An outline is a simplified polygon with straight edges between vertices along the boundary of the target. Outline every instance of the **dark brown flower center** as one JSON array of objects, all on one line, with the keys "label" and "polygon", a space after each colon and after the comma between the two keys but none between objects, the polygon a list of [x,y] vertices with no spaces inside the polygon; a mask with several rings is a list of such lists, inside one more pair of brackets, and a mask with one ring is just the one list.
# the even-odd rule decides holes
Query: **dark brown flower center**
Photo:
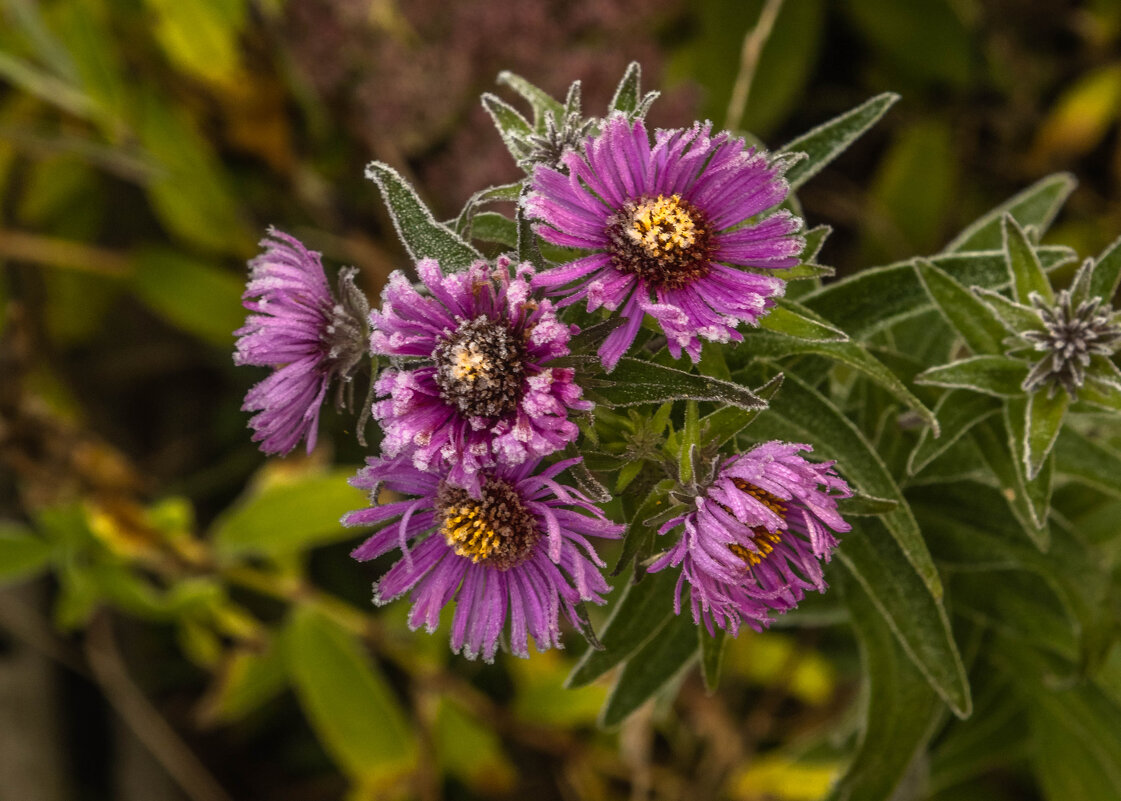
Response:
[{"label": "dark brown flower center", "polygon": [[[728,544],[729,549],[750,568],[760,563],[772,553],[775,545],[780,543],[785,530],[771,532],[764,526],[760,525],[751,528],[751,539],[757,550],[752,550],[737,543]],[[733,478],[732,482],[740,491],[750,494],[785,521],[788,509],[784,502],[772,494],[741,479]]]},{"label": "dark brown flower center", "polygon": [[473,320],[463,322],[437,346],[433,354],[436,367],[435,380],[443,400],[455,406],[466,415],[478,417],[500,417],[515,411],[521,399],[526,355],[525,346],[505,324],[481,315]]},{"label": "dark brown flower center", "polygon": [[531,554],[540,534],[536,519],[525,507],[513,486],[503,480],[489,479],[482,486],[481,499],[472,498],[466,490],[442,484],[436,496],[437,519],[441,534],[456,554],[504,571],[523,563]]},{"label": "dark brown flower center", "polygon": [[608,249],[613,265],[622,272],[637,275],[654,288],[680,289],[707,275],[711,268],[711,235],[705,215],[687,200],[674,193],[670,196],[644,196],[627,202],[609,220],[607,230],[609,242]]}]

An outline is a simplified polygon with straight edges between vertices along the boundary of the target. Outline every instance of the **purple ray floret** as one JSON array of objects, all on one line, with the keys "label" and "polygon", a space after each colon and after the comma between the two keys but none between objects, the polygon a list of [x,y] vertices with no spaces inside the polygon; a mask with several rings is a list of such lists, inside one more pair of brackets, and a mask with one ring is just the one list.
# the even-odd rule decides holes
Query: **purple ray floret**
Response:
[{"label": "purple ray floret", "polygon": [[422,260],[416,267],[428,294],[420,294],[399,271],[392,275],[384,291],[381,309],[371,312],[371,350],[394,359],[394,366],[381,372],[375,388],[381,399],[374,403],[373,414],[384,430],[382,449],[385,456],[408,455],[419,470],[448,470],[447,481],[457,486],[478,489],[478,471],[497,464],[514,465],[555,452],[576,439],[580,431],[568,414],[590,409],[570,367],[550,367],[550,362],[569,353],[568,340],[576,329],[558,320],[551,301],[531,297],[530,281],[535,272],[529,264],[520,264],[512,277],[510,259],[499,258],[494,269],[481,260],[462,272],[444,275],[435,260]]},{"label": "purple ray floret", "polygon": [[507,623],[510,648],[517,656],[528,657],[530,636],[540,651],[562,647],[559,622],[561,614],[578,624],[577,605],[584,600],[600,604],[608,588],[599,570],[604,566],[587,537],[619,538],[623,527],[610,521],[581,492],[556,482],[557,475],[580,459],[564,460],[542,470],[538,460],[489,468],[479,478],[479,495],[451,485],[439,474],[417,470],[406,457],[391,459],[371,458],[351,483],[376,499],[382,487],[405,499],[349,513],[342,520],[347,526],[381,526],[377,532],[351,553],[355,559],[367,561],[399,548],[402,556],[375,585],[374,602],[383,605],[410,591],[412,606],[408,621],[413,630],[423,625],[431,633],[438,627],[441,610],[454,599],[456,606],[451,628],[451,649],[471,659],[492,661]]},{"label": "purple ray floret", "polygon": [[833,462],[815,463],[803,459],[798,452],[812,450],[810,446],[771,441],[725,461],[704,493],[695,497],[695,508],[665,523],[660,534],[682,525],[685,533],[673,548],[648,568],[653,573],[677,564],[683,566],[674,608],[679,614],[682,583],[689,582],[693,617],[713,634],[715,626],[737,634],[742,620],[758,631],[769,625],[772,613],[781,614],[797,606],[808,590],[825,591],[821,562],[828,562],[838,542],[830,531],[845,532],[851,529],[837,511],[837,499],[852,496],[849,487],[832,469]]},{"label": "purple ray floret", "polygon": [[272,367],[275,371],[248,391],[242,410],[257,412],[249,422],[262,451],[271,454],[286,454],[305,438],[308,452],[315,447],[320,409],[333,380],[347,385],[366,351],[366,321],[368,304],[354,283],[354,269],[340,271],[338,303],[332,294],[317,252],[307,250],[297,239],[271,228],[268,237],[260,243],[265,252],[250,262],[250,278],[243,296],[243,304],[250,312],[245,325],[234,333],[238,337],[234,359],[236,364]]},{"label": "purple ray floret", "polygon": [[643,122],[617,115],[607,120],[600,135],[588,139],[583,152],[566,152],[560,170],[540,165],[534,172],[526,207],[528,215],[540,221],[535,230],[548,242],[595,252],[535,276],[534,286],[561,297],[560,306],[586,299],[588,308],[618,309],[628,321],[607,338],[598,352],[609,371],[632,344],[645,314],[652,314],[666,334],[670,351],[677,359],[684,349],[696,363],[700,355],[700,338],[721,342],[743,340],[736,328],[741,321],[755,325],[785,290],[781,277],[746,270],[779,270],[796,265],[804,244],[800,219],[784,211],[746,222],[783,202],[789,190],[783,174],[790,160],[772,159],[725,132],[711,136],[711,123],[698,123],[689,129],[658,130],[652,145]]}]

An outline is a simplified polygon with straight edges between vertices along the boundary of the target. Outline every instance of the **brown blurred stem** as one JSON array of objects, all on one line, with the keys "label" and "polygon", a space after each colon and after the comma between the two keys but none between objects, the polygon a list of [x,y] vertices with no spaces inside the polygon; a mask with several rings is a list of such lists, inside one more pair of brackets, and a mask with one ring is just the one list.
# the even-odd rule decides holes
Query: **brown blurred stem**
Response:
[{"label": "brown blurred stem", "polygon": [[754,27],[745,36],[741,50],[740,67],[729,100],[724,128],[733,129],[740,126],[747,104],[753,80],[758,67],[763,48],[770,35],[775,21],[783,4],[783,0],[766,0]]},{"label": "brown blurred stem", "polygon": [[130,270],[130,261],[124,254],[75,242],[8,229],[0,229],[0,259],[8,259],[88,272],[111,277],[124,277]]}]

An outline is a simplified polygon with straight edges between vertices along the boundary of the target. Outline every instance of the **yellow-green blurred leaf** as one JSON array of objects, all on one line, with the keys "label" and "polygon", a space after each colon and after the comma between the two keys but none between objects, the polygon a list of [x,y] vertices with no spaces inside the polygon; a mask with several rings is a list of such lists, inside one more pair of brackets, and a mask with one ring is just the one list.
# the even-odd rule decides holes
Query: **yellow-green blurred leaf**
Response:
[{"label": "yellow-green blurred leaf", "polygon": [[1070,157],[1087,153],[1100,143],[1121,109],[1121,64],[1113,64],[1089,72],[1064,91],[1040,127],[1035,142],[1035,157],[1045,160],[1055,156]]},{"label": "yellow-green blurred leaf", "polygon": [[797,653],[794,638],[775,632],[765,632],[760,634],[744,633],[727,643],[725,673],[746,676],[751,682],[764,686],[785,685],[790,695],[810,705],[822,705],[832,697],[836,686],[836,677],[834,667],[817,652],[808,650]]},{"label": "yellow-green blurred leaf", "polygon": [[501,742],[494,732],[478,720],[468,715],[454,703],[445,699],[439,705],[433,734],[438,759],[443,772],[453,775],[474,790],[488,796],[504,794],[511,789],[516,778],[515,768],[502,750]]},{"label": "yellow-green blurred leaf", "polygon": [[244,0],[145,0],[146,5],[156,18],[154,32],[169,59],[181,70],[211,83],[229,83],[237,76],[239,65],[238,37],[246,18],[246,5]]},{"label": "yellow-green blurred leaf", "polygon": [[0,585],[16,582],[32,578],[47,568],[52,557],[53,549],[49,542],[33,534],[26,528],[14,523],[0,522]]},{"label": "yellow-green blurred leaf", "polygon": [[368,505],[365,494],[349,485],[346,480],[356,473],[356,468],[338,468],[322,474],[307,475],[288,482],[271,485],[248,498],[217,520],[211,536],[219,554],[230,555],[249,552],[272,555],[294,553],[328,542],[357,537],[360,531],[343,528],[339,522],[341,515]]},{"label": "yellow-green blurred leaf", "polygon": [[572,667],[572,661],[556,651],[535,654],[528,660],[508,660],[508,665],[518,689],[514,704],[515,713],[526,720],[560,726],[590,725],[594,723],[607,696],[608,688],[600,684],[592,684],[572,689],[564,689],[565,680]]},{"label": "yellow-green blurred leaf", "polygon": [[330,755],[350,777],[369,785],[390,781],[413,768],[417,755],[415,736],[393,692],[354,636],[312,608],[304,605],[296,610],[284,634],[287,664],[298,696],[312,726]]},{"label": "yellow-green blurred leaf", "polygon": [[768,755],[756,759],[733,775],[729,782],[730,797],[743,801],[817,801],[824,797],[839,771],[839,765],[834,762],[804,762],[779,755]]},{"label": "yellow-green blurred leaf", "polygon": [[246,314],[241,305],[240,298],[245,285],[241,279],[208,263],[172,250],[152,249],[140,252],[136,257],[130,285],[137,297],[168,322],[218,347],[232,349],[234,342],[233,332],[244,324]]},{"label": "yellow-green blurred leaf", "polygon": [[272,639],[264,649],[237,648],[229,653],[217,675],[214,683],[199,707],[199,715],[204,722],[227,724],[241,720],[280,693],[285,686],[287,679],[286,664],[283,652],[276,641]]}]

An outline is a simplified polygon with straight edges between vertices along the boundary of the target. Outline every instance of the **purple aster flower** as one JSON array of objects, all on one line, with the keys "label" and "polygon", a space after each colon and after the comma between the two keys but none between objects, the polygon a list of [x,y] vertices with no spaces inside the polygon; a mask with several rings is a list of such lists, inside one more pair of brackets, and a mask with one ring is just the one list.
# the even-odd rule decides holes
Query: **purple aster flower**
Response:
[{"label": "purple aster flower", "polygon": [[724,461],[709,485],[694,498],[696,508],[667,522],[660,530],[662,534],[682,524],[685,533],[672,549],[648,568],[651,573],[679,564],[683,567],[674,610],[679,614],[682,583],[688,580],[694,620],[713,632],[714,626],[737,633],[743,619],[757,631],[769,625],[771,612],[783,613],[796,607],[809,589],[826,590],[820,561],[828,562],[838,542],[829,530],[844,532],[851,528],[838,513],[836,499],[852,496],[849,487],[832,469],[833,463],[811,463],[797,454],[811,446],[772,441]]},{"label": "purple aster flower", "polygon": [[332,296],[318,253],[309,251],[297,239],[271,228],[268,237],[260,242],[265,252],[250,262],[250,278],[243,296],[243,305],[252,313],[238,331],[234,363],[275,368],[273,373],[248,391],[242,409],[259,412],[248,422],[262,450],[270,455],[287,453],[306,437],[308,453],[315,447],[320,409],[332,381],[339,381],[337,403],[342,404],[344,387],[351,388],[350,381],[367,350],[366,325],[369,304],[354,282],[355,268],[343,269],[339,277],[339,302]]},{"label": "purple aster flower", "polygon": [[410,626],[435,631],[443,607],[453,600],[457,602],[451,630],[452,651],[491,662],[509,618],[509,644],[514,654],[527,658],[530,635],[539,650],[561,646],[559,623],[561,611],[574,625],[578,623],[577,605],[582,601],[603,602],[602,594],[609,589],[598,569],[604,566],[586,537],[619,538],[623,527],[612,522],[581,493],[556,482],[556,476],[579,459],[561,461],[541,471],[537,460],[514,466],[500,465],[480,475],[480,492],[476,497],[433,473],[419,471],[406,458],[370,459],[351,483],[376,499],[381,486],[406,499],[349,513],[343,519],[344,525],[383,525],[381,529],[351,553],[354,558],[368,561],[399,547],[403,555],[375,585],[374,602],[382,605],[411,590]]},{"label": "purple aster flower", "polygon": [[771,159],[726,132],[711,136],[711,123],[697,124],[690,129],[658,130],[652,147],[643,121],[617,115],[607,120],[600,135],[588,139],[584,153],[570,151],[563,156],[560,170],[539,165],[533,175],[533,189],[526,202],[527,214],[542,221],[536,232],[551,243],[596,251],[572,262],[539,274],[533,287],[567,295],[559,306],[587,298],[587,308],[619,309],[628,322],[606,338],[598,353],[609,371],[632,343],[647,312],[660,323],[675,359],[685,350],[696,363],[700,356],[700,337],[719,342],[743,340],[736,327],[742,320],[755,325],[784,291],[783,279],[746,270],[790,268],[796,264],[805,242],[799,235],[801,220],[785,211],[747,222],[784,200],[789,188],[782,176],[790,160]]},{"label": "purple aster flower", "polygon": [[[430,294],[422,295],[397,271],[383,292],[382,310],[371,312],[373,353],[399,357],[394,368],[383,370],[374,389],[384,399],[374,403],[373,414],[385,432],[381,450],[389,457],[408,453],[419,470],[450,470],[446,479],[453,485],[477,489],[477,471],[496,464],[516,464],[555,452],[576,439],[580,430],[568,417],[569,411],[585,411],[592,407],[573,380],[573,368],[548,366],[550,361],[569,354],[568,341],[576,329],[558,320],[551,301],[532,298],[529,280],[535,274],[530,264],[521,264],[511,279],[509,259],[500,258],[494,271],[482,260],[464,271],[444,276],[435,260],[422,260],[416,268]],[[420,361],[409,366],[410,356]]]}]

